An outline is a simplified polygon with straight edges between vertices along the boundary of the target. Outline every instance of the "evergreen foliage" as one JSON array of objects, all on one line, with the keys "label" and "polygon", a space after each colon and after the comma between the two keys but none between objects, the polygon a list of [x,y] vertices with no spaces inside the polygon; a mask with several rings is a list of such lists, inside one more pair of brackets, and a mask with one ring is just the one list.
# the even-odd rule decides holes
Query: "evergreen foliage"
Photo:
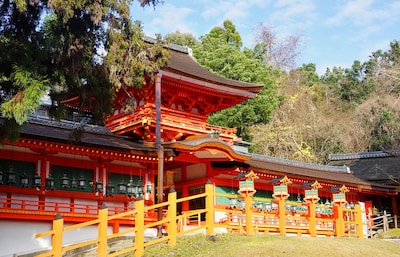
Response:
[{"label": "evergreen foliage", "polygon": [[[25,0],[7,1],[0,1],[0,87],[2,98],[0,102],[2,114],[6,118],[16,121],[9,123],[19,126],[26,122],[29,114],[37,108],[43,95],[49,92],[54,104],[50,109],[52,114],[57,118],[61,118],[65,111],[59,103],[74,96],[79,96],[78,106],[80,111],[89,109],[95,111],[95,118],[101,120],[111,112],[114,93],[124,87],[132,86],[139,87],[143,84],[145,78],[151,79],[157,70],[166,64],[168,55],[159,42],[149,44],[143,41],[142,29],[139,23],[133,24],[129,16],[129,8],[133,1],[92,1],[86,0],[68,1],[54,0],[50,1],[44,0],[29,1]],[[139,0],[141,6],[151,5],[156,6],[160,1],[156,0]]]},{"label": "evergreen foliage", "polygon": [[212,72],[224,77],[236,80],[264,85],[263,89],[257,98],[249,100],[233,107],[223,110],[214,114],[209,117],[209,123],[227,127],[235,127],[237,130],[237,135],[245,140],[251,140],[251,135],[249,131],[249,126],[262,123],[268,123],[272,114],[280,103],[281,99],[277,94],[278,85],[280,71],[264,64],[257,56],[256,50],[246,48],[242,50],[242,40],[234,25],[231,21],[227,20],[223,22],[223,27],[214,27],[209,34],[200,37],[200,44],[194,45],[193,50],[194,55],[199,63],[204,67]]}]

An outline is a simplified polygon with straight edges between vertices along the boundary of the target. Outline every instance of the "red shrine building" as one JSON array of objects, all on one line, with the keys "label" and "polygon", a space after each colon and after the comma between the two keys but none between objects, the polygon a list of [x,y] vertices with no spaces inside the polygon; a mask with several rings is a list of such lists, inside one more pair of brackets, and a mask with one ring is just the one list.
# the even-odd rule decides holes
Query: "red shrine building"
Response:
[{"label": "red shrine building", "polygon": [[[70,107],[69,119],[58,122],[48,117],[45,104],[35,113],[30,116],[29,121],[23,128],[19,139],[16,143],[6,142],[0,148],[0,229],[9,237],[0,239],[0,256],[18,254],[47,247],[49,243],[35,239],[34,234],[50,229],[50,223],[58,212],[69,224],[95,219],[99,207],[105,204],[111,215],[135,208],[135,199],[142,196],[148,206],[162,200],[172,187],[181,196],[187,196],[203,192],[205,183],[210,180],[218,192],[237,192],[239,187],[237,177],[252,170],[257,178],[254,182],[256,192],[254,197],[273,198],[273,181],[283,177],[289,178],[292,183],[288,185],[289,200],[296,201],[304,199],[304,186],[318,181],[320,202],[332,202],[332,188],[345,186],[348,190],[346,198],[349,203],[363,201],[369,209],[383,202],[389,203],[392,212],[397,215],[398,189],[394,186],[371,182],[356,177],[347,166],[330,166],[310,164],[248,153],[247,144],[236,137],[234,128],[228,128],[211,125],[207,121],[208,115],[235,105],[257,96],[264,86],[226,79],[204,70],[194,59],[189,48],[170,45],[171,58],[168,65],[158,72],[154,81],[148,80],[141,89],[129,87],[118,93],[113,114],[108,117],[105,126],[93,125],[90,114],[80,115],[73,106],[74,99],[65,103]],[[204,208],[204,202],[200,200],[180,203],[177,212],[183,212],[198,208]],[[120,227],[129,226],[133,223],[127,219],[113,221],[109,230],[118,231]],[[85,233],[65,235],[66,244],[85,240]],[[218,197],[217,205],[229,205],[229,199]],[[124,103],[128,100],[134,107],[132,111],[126,112]],[[154,215],[148,215],[148,219],[156,219]]]}]

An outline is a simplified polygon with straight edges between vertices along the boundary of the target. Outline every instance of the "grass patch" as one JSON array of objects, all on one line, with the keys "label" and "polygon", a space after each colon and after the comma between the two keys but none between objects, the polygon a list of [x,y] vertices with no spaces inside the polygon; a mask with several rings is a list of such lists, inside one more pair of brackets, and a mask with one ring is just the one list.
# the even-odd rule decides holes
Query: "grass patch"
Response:
[{"label": "grass patch", "polygon": [[398,228],[396,229],[390,229],[386,232],[380,232],[378,235],[379,238],[400,238],[400,229]]},{"label": "grass patch", "polygon": [[208,240],[205,235],[200,234],[198,235],[178,237],[177,245],[173,247],[169,246],[165,243],[152,246],[145,249],[144,257],[165,257],[169,256],[190,257],[194,256],[201,257],[219,256],[220,257],[259,257],[302,256],[325,257],[329,256],[340,257],[346,257],[350,256],[355,257],[375,256],[398,257],[400,252],[400,244],[388,241],[377,239],[337,238],[315,237],[317,238],[294,236],[264,235],[247,236],[236,234],[219,234],[215,236],[215,240]]}]

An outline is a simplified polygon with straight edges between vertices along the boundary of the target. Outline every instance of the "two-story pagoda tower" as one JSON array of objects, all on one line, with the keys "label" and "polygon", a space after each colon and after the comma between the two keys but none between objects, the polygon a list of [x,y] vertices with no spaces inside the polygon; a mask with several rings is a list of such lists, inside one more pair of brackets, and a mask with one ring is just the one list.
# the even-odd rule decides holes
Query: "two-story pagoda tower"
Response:
[{"label": "two-story pagoda tower", "polygon": [[[156,120],[157,116],[156,97],[159,93],[161,102],[160,111],[161,142],[171,142],[183,140],[189,136],[209,135],[213,133],[219,134],[219,139],[231,144],[238,140],[235,134],[235,128],[228,128],[211,125],[207,122],[208,115],[235,105],[255,96],[262,89],[262,85],[241,82],[221,77],[210,72],[201,67],[193,57],[190,48],[178,46],[170,46],[171,57],[167,66],[160,70],[154,82],[149,80],[139,89],[129,87],[119,91],[115,103],[114,113],[107,120],[106,125],[114,134],[134,136],[146,142],[156,142]],[[134,111],[129,113],[125,112],[125,104],[128,100],[134,107]],[[161,92],[156,92],[158,87]],[[160,83],[159,88],[156,83]]]}]

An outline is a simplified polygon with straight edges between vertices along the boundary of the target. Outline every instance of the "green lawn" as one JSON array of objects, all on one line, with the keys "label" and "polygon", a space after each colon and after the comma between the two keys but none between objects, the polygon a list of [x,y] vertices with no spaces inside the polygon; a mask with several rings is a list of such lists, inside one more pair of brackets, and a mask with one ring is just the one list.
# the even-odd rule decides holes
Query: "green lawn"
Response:
[{"label": "green lawn", "polygon": [[176,247],[169,246],[165,243],[149,247],[145,251],[144,257],[164,257],[169,256],[190,257],[194,256],[199,257],[275,257],[283,256],[288,257],[296,256],[308,257],[306,256],[319,257],[362,257],[375,256],[396,257],[400,256],[400,244],[380,239],[333,238],[317,237],[317,238],[293,236],[265,235],[246,236],[237,234],[219,234],[215,236],[215,240],[208,240],[205,235],[186,236],[179,238]]}]

